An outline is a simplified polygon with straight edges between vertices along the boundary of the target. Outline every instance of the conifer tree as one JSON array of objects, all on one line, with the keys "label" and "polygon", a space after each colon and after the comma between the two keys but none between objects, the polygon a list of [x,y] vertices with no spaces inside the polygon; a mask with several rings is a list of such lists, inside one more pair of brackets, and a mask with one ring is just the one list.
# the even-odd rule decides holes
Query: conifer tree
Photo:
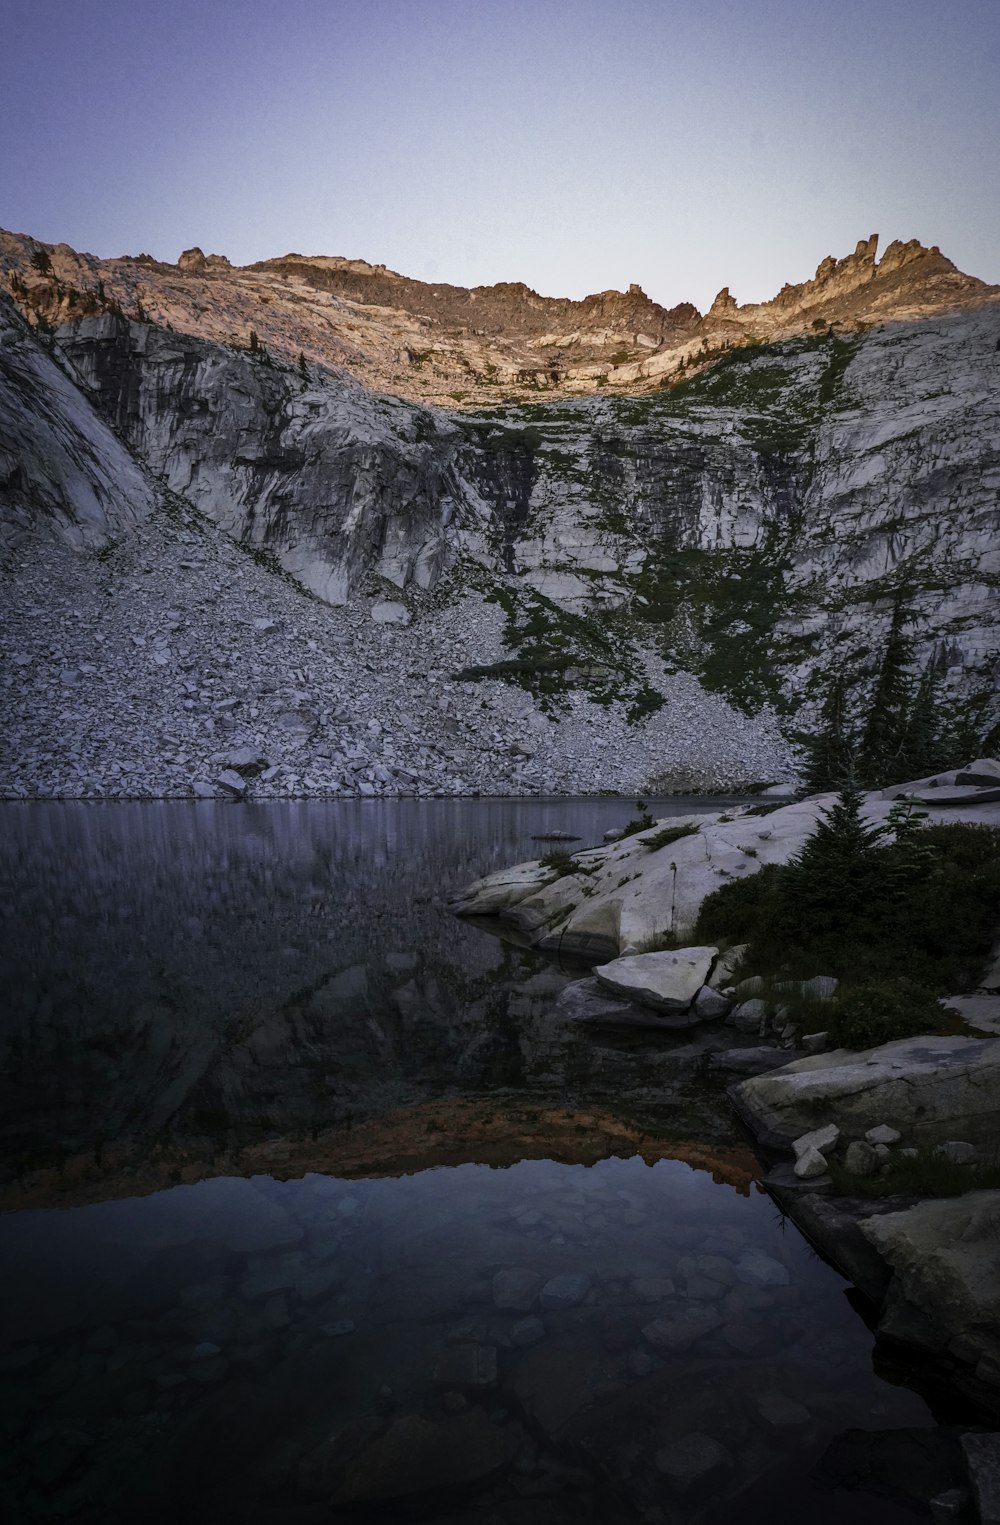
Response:
[{"label": "conifer tree", "polygon": [[860,742],[858,762],[860,776],[869,786],[878,787],[901,779],[900,767],[908,721],[912,690],[908,669],[911,655],[910,644],[904,633],[906,619],[901,598],[897,599],[883,657],[869,704],[868,714]]},{"label": "conifer tree", "polygon": [[845,781],[834,804],[821,815],[815,831],[788,865],[782,877],[771,932],[796,944],[803,938],[825,937],[832,943],[857,936],[858,930],[878,900],[884,875],[879,848],[886,828],[867,824],[861,814],[862,792],[853,776]]},{"label": "conifer tree", "polygon": [[829,684],[820,715],[820,729],[808,744],[809,755],[805,771],[806,793],[821,793],[840,788],[853,773],[856,742],[847,714],[847,680],[841,673]]}]

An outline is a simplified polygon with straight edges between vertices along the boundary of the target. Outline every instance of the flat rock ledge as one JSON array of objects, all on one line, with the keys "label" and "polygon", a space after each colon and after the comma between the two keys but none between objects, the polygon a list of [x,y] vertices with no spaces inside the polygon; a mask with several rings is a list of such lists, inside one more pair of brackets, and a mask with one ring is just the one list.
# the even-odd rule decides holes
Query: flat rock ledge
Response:
[{"label": "flat rock ledge", "polygon": [[823,1122],[835,1121],[847,1136],[862,1140],[867,1131],[885,1123],[918,1142],[940,1143],[957,1138],[991,1146],[1000,1136],[1000,1039],[950,1036],[908,1038],[860,1052],[837,1050],[796,1060],[777,1071],[745,1080],[729,1091],[735,1108],[762,1145],[782,1149]]}]

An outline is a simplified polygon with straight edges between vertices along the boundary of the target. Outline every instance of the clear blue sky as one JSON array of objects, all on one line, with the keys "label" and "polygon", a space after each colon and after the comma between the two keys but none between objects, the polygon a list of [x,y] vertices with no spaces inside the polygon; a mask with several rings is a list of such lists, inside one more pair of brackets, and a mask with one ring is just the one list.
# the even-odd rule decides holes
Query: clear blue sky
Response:
[{"label": "clear blue sky", "polygon": [[636,281],[665,305],[688,298],[704,308],[724,283],[740,301],[763,299],[872,232],[937,244],[966,271],[1000,283],[1000,0],[2,0],[0,7],[0,225],[103,255],[146,252],[170,261],[193,243],[242,263],[292,250],[367,258],[414,276],[466,285],[521,278],[545,294],[576,296]]}]

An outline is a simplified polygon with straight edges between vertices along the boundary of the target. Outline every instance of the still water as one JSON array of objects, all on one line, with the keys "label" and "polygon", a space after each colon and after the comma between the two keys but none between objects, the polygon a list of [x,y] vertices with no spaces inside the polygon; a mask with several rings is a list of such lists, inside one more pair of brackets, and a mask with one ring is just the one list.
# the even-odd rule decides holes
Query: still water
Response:
[{"label": "still water", "polygon": [[[770,1520],[787,1509],[818,1524],[913,1519],[953,1478],[953,1444],[900,1371],[887,1368],[839,1276],[817,1258],[756,1183],[759,1168],[688,1037],[581,1030],[553,1011],[561,988],[578,976],[449,917],[447,894],[477,875],[544,851],[535,834],[572,830],[588,846],[629,817],[628,801],[6,806],[0,819],[0,973],[4,990],[0,1351],[6,1519],[257,1523],[407,1520],[483,1525]],[[653,813],[687,813],[693,802],[671,800]]]}]

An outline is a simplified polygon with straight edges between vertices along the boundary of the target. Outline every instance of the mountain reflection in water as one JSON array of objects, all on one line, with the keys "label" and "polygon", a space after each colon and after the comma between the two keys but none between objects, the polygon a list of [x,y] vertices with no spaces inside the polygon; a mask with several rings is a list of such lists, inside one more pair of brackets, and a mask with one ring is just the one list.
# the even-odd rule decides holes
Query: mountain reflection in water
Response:
[{"label": "mountain reflection in water", "polygon": [[0,1341],[8,1518],[29,1521],[230,1521],[246,1525],[379,1520],[516,1525],[754,1521],[755,1501],[790,1496],[818,1524],[902,1520],[906,1492],[949,1478],[954,1457],[920,1397],[875,1375],[868,1332],[844,1295],[844,1281],[817,1259],[754,1183],[755,1166],[718,1092],[701,1079],[698,1047],[682,1038],[600,1036],[553,1020],[552,1001],[572,974],[449,918],[442,903],[458,884],[539,851],[533,833],[569,829],[591,843],[630,813],[622,800],[227,806],[34,806],[5,808],[0,894],[5,1012],[3,1283]]}]

